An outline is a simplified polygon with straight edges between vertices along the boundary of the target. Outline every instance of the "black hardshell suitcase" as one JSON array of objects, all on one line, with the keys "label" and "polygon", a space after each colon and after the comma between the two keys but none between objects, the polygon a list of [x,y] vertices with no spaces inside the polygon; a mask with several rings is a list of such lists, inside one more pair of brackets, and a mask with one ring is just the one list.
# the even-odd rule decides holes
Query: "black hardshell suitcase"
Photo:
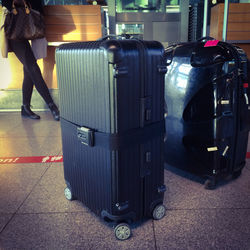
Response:
[{"label": "black hardshell suitcase", "polygon": [[[159,42],[134,40],[135,39],[119,40],[112,39],[103,41],[73,43],[61,45],[56,51],[56,60],[60,99],[60,105],[64,168],[64,174],[67,186],[64,193],[69,200],[74,197],[81,201],[94,212],[105,220],[117,223],[138,221],[145,217],[162,218],[165,214],[165,208],[162,204],[165,189],[164,180],[164,161],[163,157],[164,143],[164,75],[166,71],[166,65],[164,59],[164,49]],[[116,238],[123,240],[129,237],[130,231],[128,224],[118,224],[115,229]]]},{"label": "black hardshell suitcase", "polygon": [[249,105],[249,98],[247,78],[247,58],[245,52],[241,49],[224,42],[219,42],[214,46],[207,46],[217,41],[206,41],[212,38],[206,38],[196,42],[179,44],[166,49],[166,56],[169,64],[167,73],[165,77],[165,87],[166,123],[167,138],[165,142],[165,161],[171,166],[177,167],[173,170],[181,169],[205,177],[205,188],[211,189],[215,188],[216,182],[225,177],[238,177],[245,164],[249,128],[250,124]]}]

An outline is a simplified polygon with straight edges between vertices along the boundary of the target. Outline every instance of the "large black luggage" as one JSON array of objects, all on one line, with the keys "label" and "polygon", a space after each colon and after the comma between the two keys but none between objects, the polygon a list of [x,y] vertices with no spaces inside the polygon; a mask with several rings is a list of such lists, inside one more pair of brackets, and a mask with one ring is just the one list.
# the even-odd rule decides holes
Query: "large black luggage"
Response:
[{"label": "large black luggage", "polygon": [[64,165],[64,174],[67,186],[65,193],[66,197],[70,200],[74,197],[81,201],[94,212],[105,220],[117,223],[115,234],[118,239],[127,239],[131,232],[128,225],[121,222],[134,222],[146,217],[161,218],[165,215],[165,209],[162,204],[165,189],[164,182],[164,161],[163,157],[164,143],[164,75],[166,71],[166,65],[164,59],[164,49],[159,42],[149,42],[131,39],[124,40],[112,39],[103,41],[73,43],[61,45],[56,51],[56,62],[59,87],[62,137]]},{"label": "large black luggage", "polygon": [[245,52],[241,49],[228,43],[208,40],[211,38],[206,38],[196,42],[180,44],[167,48],[166,52],[169,64],[167,73],[165,77],[165,100],[167,109],[166,122],[167,139],[165,143],[165,161],[170,165],[187,171],[196,174],[205,178],[205,187],[211,189],[215,187],[216,183],[224,177],[236,177],[240,175],[245,162],[250,122],[249,115],[249,98],[247,78],[247,58]]}]

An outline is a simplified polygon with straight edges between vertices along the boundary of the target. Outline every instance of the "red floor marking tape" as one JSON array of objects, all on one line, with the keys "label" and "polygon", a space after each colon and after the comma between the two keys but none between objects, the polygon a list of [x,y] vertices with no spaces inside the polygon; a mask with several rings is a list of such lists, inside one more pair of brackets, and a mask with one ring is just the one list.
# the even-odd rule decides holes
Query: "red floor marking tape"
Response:
[{"label": "red floor marking tape", "polygon": [[59,156],[40,156],[22,157],[0,157],[0,164],[11,164],[28,163],[50,163],[59,162],[63,162],[63,156],[61,155],[57,155]]},{"label": "red floor marking tape", "polygon": [[[0,157],[0,164],[12,164],[29,163],[48,163],[63,162],[63,156],[61,155],[57,155],[59,156],[40,156],[22,157]],[[250,158],[250,152],[247,152],[246,157],[246,158]]]}]

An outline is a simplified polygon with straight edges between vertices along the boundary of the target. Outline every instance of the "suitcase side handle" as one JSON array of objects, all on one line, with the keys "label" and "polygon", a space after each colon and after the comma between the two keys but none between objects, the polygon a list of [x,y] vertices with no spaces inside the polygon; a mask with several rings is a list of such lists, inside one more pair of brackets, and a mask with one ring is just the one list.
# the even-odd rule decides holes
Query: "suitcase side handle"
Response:
[{"label": "suitcase side handle", "polygon": [[204,36],[206,37],[202,37],[197,40],[197,42],[206,41],[211,40],[215,40],[215,38],[208,36]]}]

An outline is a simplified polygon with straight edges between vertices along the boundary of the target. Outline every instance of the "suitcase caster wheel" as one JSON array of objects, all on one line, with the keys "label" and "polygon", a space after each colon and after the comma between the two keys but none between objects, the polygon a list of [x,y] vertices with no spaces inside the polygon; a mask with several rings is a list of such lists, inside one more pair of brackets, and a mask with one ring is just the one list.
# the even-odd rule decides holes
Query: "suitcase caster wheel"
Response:
[{"label": "suitcase caster wheel", "polygon": [[160,204],[161,205],[157,205],[154,209],[152,215],[154,220],[159,220],[163,218],[165,216],[166,210],[165,206]]},{"label": "suitcase caster wheel", "polygon": [[131,235],[131,230],[128,224],[124,223],[120,223],[122,224],[118,224],[115,228],[114,230],[116,238],[119,240],[124,240],[128,239]]},{"label": "suitcase caster wheel", "polygon": [[64,190],[64,194],[67,200],[71,201],[75,199],[74,198],[73,195],[71,191],[67,186]]},{"label": "suitcase caster wheel", "polygon": [[210,190],[216,189],[215,188],[216,184],[215,180],[207,179],[204,184],[204,188]]}]

